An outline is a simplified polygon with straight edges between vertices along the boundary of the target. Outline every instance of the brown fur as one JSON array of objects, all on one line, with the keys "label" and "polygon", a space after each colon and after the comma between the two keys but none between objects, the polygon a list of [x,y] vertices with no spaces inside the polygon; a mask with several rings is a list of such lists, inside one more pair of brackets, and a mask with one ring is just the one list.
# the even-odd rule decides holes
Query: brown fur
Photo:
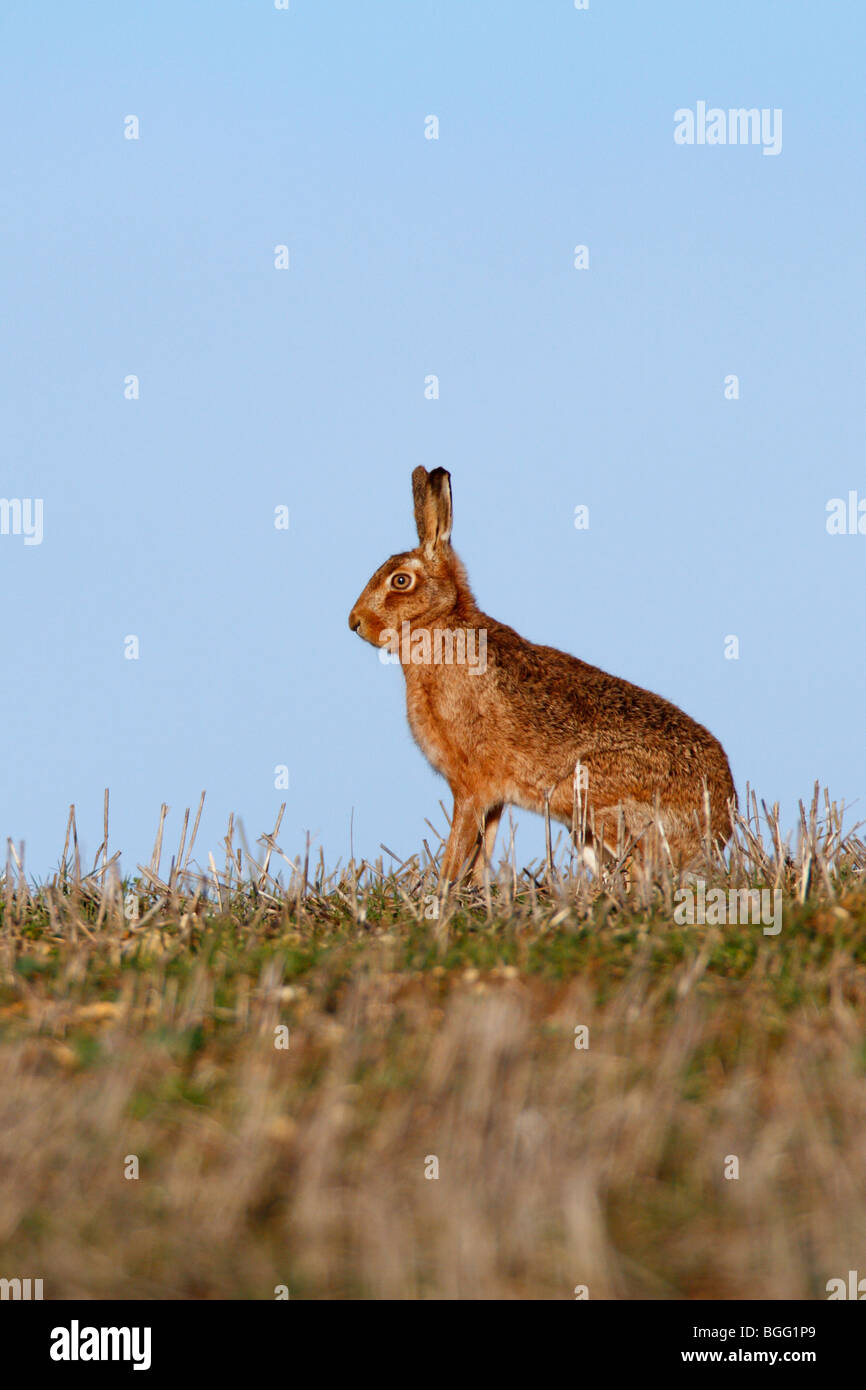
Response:
[{"label": "brown fur", "polygon": [[[587,825],[586,842],[602,852],[615,846],[621,830],[642,849],[664,837],[676,865],[682,867],[698,853],[707,824],[705,793],[709,801],[710,838],[722,845],[731,834],[730,803],[737,804],[729,764],[721,745],[708,731],[668,701],[556,649],[531,643],[478,609],[462,564],[451,546],[451,489],[447,470],[415,468],[411,478],[419,547],[390,557],[372,576],[349,615],[349,626],[374,645],[381,645],[384,633],[408,621],[408,632],[469,629],[486,633],[486,671],[473,674],[467,664],[414,664],[399,651],[406,682],[408,718],[414,737],[432,765],[447,779],[455,800],[451,829],[440,869],[443,881],[455,880],[469,867],[477,883],[491,858],[499,818],[506,803],[543,813],[572,826],[575,766],[579,762],[589,778],[582,799]],[[390,581],[396,574],[408,575],[408,591],[400,592]]]}]

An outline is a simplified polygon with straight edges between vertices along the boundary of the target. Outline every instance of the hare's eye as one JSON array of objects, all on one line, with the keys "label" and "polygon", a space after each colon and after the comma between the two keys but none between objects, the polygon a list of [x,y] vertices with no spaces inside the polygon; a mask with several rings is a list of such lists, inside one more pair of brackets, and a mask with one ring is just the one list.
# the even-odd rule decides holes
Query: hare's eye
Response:
[{"label": "hare's eye", "polygon": [[412,580],[412,576],[404,572],[398,572],[393,575],[391,581],[392,588],[405,590],[410,587]]}]

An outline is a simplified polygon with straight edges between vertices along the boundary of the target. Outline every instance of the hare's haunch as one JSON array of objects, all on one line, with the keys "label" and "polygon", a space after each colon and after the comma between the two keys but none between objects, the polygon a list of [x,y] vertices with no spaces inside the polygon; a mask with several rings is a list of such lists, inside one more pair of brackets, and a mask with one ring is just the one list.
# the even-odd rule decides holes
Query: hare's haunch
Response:
[{"label": "hare's haunch", "polygon": [[556,649],[532,643],[478,609],[463,566],[451,546],[452,506],[449,472],[418,467],[411,476],[419,547],[390,557],[372,576],[349,614],[349,627],[373,645],[389,648],[401,663],[406,681],[408,719],[414,737],[433,766],[447,779],[455,800],[452,823],[441,866],[442,880],[455,880],[468,871],[477,883],[491,859],[499,819],[506,803],[543,813],[574,827],[578,815],[586,845],[601,857],[626,836],[639,855],[653,843],[682,868],[699,853],[702,836],[722,845],[731,834],[731,805],[737,804],[729,764],[721,745],[708,731],[668,701]]}]

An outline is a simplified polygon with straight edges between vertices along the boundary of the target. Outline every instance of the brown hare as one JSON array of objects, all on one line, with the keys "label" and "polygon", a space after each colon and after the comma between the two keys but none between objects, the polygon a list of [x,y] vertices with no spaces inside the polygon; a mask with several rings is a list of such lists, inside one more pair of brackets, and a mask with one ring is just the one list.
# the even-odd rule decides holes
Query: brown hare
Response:
[{"label": "brown hare", "polygon": [[452,504],[449,472],[418,467],[411,476],[419,547],[392,556],[374,573],[349,614],[349,627],[372,645],[388,648],[401,663],[406,682],[408,718],[413,735],[433,767],[447,779],[454,798],[452,823],[441,865],[442,882],[458,880],[468,870],[478,883],[491,859],[499,819],[506,803],[544,813],[573,827],[577,803],[591,862],[631,844],[638,856],[652,844],[682,868],[699,853],[703,834],[722,846],[731,834],[731,805],[737,802],[728,760],[717,739],[669,701],[553,648],[534,644],[478,609],[463,565],[451,547]]}]

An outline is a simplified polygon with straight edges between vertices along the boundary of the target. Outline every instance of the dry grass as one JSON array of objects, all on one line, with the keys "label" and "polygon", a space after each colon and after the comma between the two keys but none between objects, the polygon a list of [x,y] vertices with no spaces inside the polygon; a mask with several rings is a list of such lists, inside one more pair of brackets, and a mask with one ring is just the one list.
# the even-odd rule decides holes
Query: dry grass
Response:
[{"label": "dry grass", "polygon": [[[252,855],[228,832],[224,865],[193,863],[194,833],[162,871],[162,819],[153,857],[134,882],[121,883],[104,841],[91,874],[81,873],[73,813],[61,868],[50,884],[28,884],[12,850],[3,883],[0,934],[0,1277],[43,1277],[46,1298],[270,1298],[281,1284],[296,1298],[571,1298],[580,1284],[595,1298],[824,1298],[826,1281],[866,1267],[866,846],[817,792],[790,844],[783,842],[776,809],[749,805],[726,861],[707,855],[707,883],[781,889],[785,924],[777,937],[756,926],[676,927],[671,918],[676,881],[663,862],[631,878],[620,865],[598,883],[551,850],[548,864],[521,873],[507,860],[483,890],[445,900],[436,918],[431,851],[394,869],[355,863],[333,873],[281,854],[274,829]],[[124,1178],[126,1156],[139,1157],[139,1180]],[[277,1025],[289,1025],[289,1049],[274,1047]],[[589,1048],[575,1049],[575,1026],[589,1027]],[[123,916],[131,892],[140,908],[137,923]],[[739,1179],[724,1178],[727,1156],[738,1157]],[[439,1160],[438,1180],[425,1178],[431,1155]]]}]

